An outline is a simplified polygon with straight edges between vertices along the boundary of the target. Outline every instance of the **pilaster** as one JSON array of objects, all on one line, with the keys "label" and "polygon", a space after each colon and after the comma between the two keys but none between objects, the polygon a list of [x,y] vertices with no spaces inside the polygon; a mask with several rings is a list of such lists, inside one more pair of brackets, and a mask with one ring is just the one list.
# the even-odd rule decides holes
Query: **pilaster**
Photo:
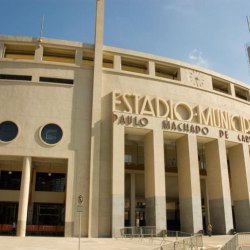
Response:
[{"label": "pilaster", "polygon": [[118,71],[121,71],[121,56],[119,55],[114,55],[114,69]]},{"label": "pilaster", "polygon": [[240,144],[230,148],[229,151],[229,155],[230,169],[232,189],[232,196],[234,208],[234,212],[236,225],[236,231],[243,232],[250,231],[250,198],[249,194],[250,190],[250,171],[249,164],[250,166],[249,152],[249,148],[247,144]]},{"label": "pilaster", "polygon": [[4,56],[4,48],[5,50],[4,43],[2,42],[0,42],[0,58],[3,58]]},{"label": "pilaster", "polygon": [[144,138],[144,155],[145,177],[145,189],[146,211],[146,226],[155,226],[158,233],[162,230],[166,230],[166,205],[165,182],[165,176],[164,153],[164,147],[163,132],[160,130],[153,130],[146,134]]},{"label": "pilaster", "polygon": [[155,77],[155,62],[151,61],[149,61],[148,64],[148,72],[149,76],[154,77]]},{"label": "pilaster", "polygon": [[178,177],[179,187],[179,198],[180,210],[181,230],[185,232],[196,233],[203,229],[202,220],[201,200],[200,181],[198,159],[197,144],[197,140],[195,135],[186,135],[179,139],[178,139],[176,144],[177,148]]},{"label": "pilaster", "polygon": [[232,209],[230,189],[229,180],[226,152],[225,141],[220,139],[219,140],[215,140],[205,145],[205,152],[207,175],[207,183],[209,204],[210,218],[210,222],[213,227],[213,232],[216,234],[228,234],[233,227]]},{"label": "pilaster", "polygon": [[43,57],[43,51],[44,49],[42,44],[40,42],[37,47],[36,47],[34,59],[36,62],[41,62]]},{"label": "pilaster", "polygon": [[76,51],[75,60],[75,64],[79,66],[83,65],[82,64],[83,52],[82,48],[77,48]]},{"label": "pilaster", "polygon": [[125,148],[124,143],[125,141],[124,126],[120,126],[113,123],[113,152],[112,167],[113,165],[112,174],[112,236],[115,237],[120,231],[118,230],[124,227],[124,218],[125,198],[125,171],[124,160]]}]

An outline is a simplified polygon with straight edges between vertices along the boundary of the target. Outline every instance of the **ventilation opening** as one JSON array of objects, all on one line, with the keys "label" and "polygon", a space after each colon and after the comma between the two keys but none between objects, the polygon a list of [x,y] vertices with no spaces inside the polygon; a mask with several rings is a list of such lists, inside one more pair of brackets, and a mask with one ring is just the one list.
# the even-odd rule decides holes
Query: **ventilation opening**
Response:
[{"label": "ventilation opening", "polygon": [[231,94],[230,88],[230,84],[226,82],[221,81],[217,79],[212,79],[213,89],[213,90],[227,94]]},{"label": "ventilation opening", "polygon": [[132,72],[146,74],[148,73],[148,63],[146,61],[131,59],[133,58],[126,58],[122,57],[121,60],[122,66],[122,70]]},{"label": "ventilation opening", "polygon": [[17,59],[21,59],[32,60],[34,59],[35,51],[35,46],[28,45],[10,44],[5,44],[5,49],[4,58]]},{"label": "ventilation opening", "polygon": [[113,60],[113,55],[105,54],[103,56],[103,67],[108,68],[113,68],[113,62],[114,58]]},{"label": "ventilation opening", "polygon": [[22,75],[18,75],[4,74],[0,74],[0,79],[9,80],[16,80],[27,81],[31,81],[32,77],[33,76]]},{"label": "ventilation opening", "polygon": [[46,82],[57,83],[68,84],[72,84],[75,82],[71,79],[56,78],[46,77],[40,77],[39,80],[41,82]]},{"label": "ventilation opening", "polygon": [[235,95],[236,97],[247,101],[248,99],[249,101],[249,91],[246,90],[238,87],[235,87]]},{"label": "ventilation opening", "polygon": [[82,64],[86,66],[94,66],[94,52],[89,50],[83,50],[83,53]]},{"label": "ventilation opening", "polygon": [[180,80],[180,73],[179,68],[170,66],[169,65],[165,65],[156,63],[155,66],[155,75],[159,77],[168,78],[166,79]]},{"label": "ventilation opening", "polygon": [[50,47],[44,47],[43,57],[43,61],[49,61],[63,63],[69,63],[74,64],[75,62],[75,50],[71,49],[65,49]]}]

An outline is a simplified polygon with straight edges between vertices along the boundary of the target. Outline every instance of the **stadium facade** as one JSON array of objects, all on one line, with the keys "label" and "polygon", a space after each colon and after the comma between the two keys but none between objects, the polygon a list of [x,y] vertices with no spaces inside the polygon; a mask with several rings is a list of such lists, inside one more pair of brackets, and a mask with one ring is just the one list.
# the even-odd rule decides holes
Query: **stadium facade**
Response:
[{"label": "stadium facade", "polygon": [[153,226],[159,231],[168,229],[194,233],[205,230],[207,223],[212,222],[214,234],[228,234],[233,228],[237,231],[250,231],[250,159],[249,155],[250,133],[250,109],[249,86],[236,80],[212,71],[174,60],[138,52],[103,46],[103,31],[104,1],[97,0],[97,8],[95,45],[90,45],[74,42],[40,38],[0,36],[0,102],[1,106],[0,123],[0,226],[1,234],[13,231],[13,223],[16,223],[16,232],[17,236],[34,235],[63,235],[69,237],[77,236],[81,227],[81,235],[88,237],[110,237],[126,226]]}]

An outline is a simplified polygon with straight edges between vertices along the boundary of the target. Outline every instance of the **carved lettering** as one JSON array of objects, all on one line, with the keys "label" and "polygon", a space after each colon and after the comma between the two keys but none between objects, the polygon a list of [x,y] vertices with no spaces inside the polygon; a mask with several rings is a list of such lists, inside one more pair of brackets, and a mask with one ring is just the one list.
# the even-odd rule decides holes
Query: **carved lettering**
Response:
[{"label": "carved lettering", "polygon": [[170,121],[164,120],[162,123],[162,128],[164,129],[168,129],[166,130],[170,129]]},{"label": "carved lettering", "polygon": [[155,114],[151,101],[148,96],[145,96],[144,99],[140,113],[142,115],[146,115],[155,116]]},{"label": "carved lettering", "polygon": [[[201,133],[202,127],[193,125],[194,127],[185,122],[207,126],[219,127],[222,131],[227,130],[231,130],[245,134],[250,134],[250,118],[238,115],[232,114],[226,111],[217,108],[197,106],[194,106],[184,102],[175,102],[172,100],[165,99],[162,97],[151,97],[147,95],[140,95],[133,93],[121,93],[113,91],[112,96],[113,101],[112,104],[113,111],[128,113],[131,115],[142,115],[154,117],[161,117],[165,119],[177,120],[178,121],[183,121],[182,125],[175,124],[173,128],[175,130],[191,133]],[[124,121],[125,117],[114,117],[112,118],[120,124],[127,124],[131,125],[131,118],[126,118],[129,120]],[[134,121],[135,124],[139,125],[138,121]],[[206,128],[203,132],[206,132]]]},{"label": "carved lettering", "polygon": [[250,136],[248,135],[240,134],[239,133],[237,137],[240,142],[242,142],[249,143],[250,141]]},{"label": "carved lettering", "polygon": [[123,115],[122,115],[119,117],[118,124],[125,125],[126,124],[125,119]]},{"label": "carved lettering", "polygon": [[115,114],[112,116],[114,117],[113,122],[117,121],[117,124],[120,125],[131,126],[131,125],[135,127],[143,127],[147,126],[149,122],[147,118],[145,117],[141,118],[130,116],[126,116],[122,115],[118,116],[119,115]]},{"label": "carved lettering", "polygon": [[157,117],[167,117],[169,114],[169,106],[167,102],[164,99],[157,97],[155,99],[155,106],[156,110],[155,112]]},{"label": "carved lettering", "polygon": [[210,130],[206,127],[204,127],[201,129],[201,133],[204,135],[207,135],[209,131]]},{"label": "carved lettering", "polygon": [[174,113],[175,117],[177,120],[192,121],[193,117],[193,111],[191,107],[187,104],[183,102],[179,102],[174,105]]},{"label": "carved lettering", "polygon": [[194,124],[189,125],[188,123],[179,123],[179,124],[173,121],[165,120],[163,120],[162,123],[162,128],[168,130],[176,131],[176,130],[180,132],[191,133],[197,134],[202,133],[203,135],[207,135],[209,133],[209,129],[207,127],[203,127],[196,125],[192,125]]},{"label": "carved lettering", "polygon": [[145,127],[148,123],[148,119],[146,118],[141,118],[139,121],[139,123],[141,127]]}]

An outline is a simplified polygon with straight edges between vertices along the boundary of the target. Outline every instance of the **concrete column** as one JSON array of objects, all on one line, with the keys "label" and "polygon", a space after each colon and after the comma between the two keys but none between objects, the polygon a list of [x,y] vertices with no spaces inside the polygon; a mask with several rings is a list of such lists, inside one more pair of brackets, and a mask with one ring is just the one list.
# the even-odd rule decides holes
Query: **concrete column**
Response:
[{"label": "concrete column", "polygon": [[[34,60],[37,62],[41,62],[43,57],[43,52],[44,48],[43,48],[42,44],[38,43],[40,44],[37,44],[37,46],[35,50]],[[39,77],[41,76],[37,73],[36,73],[32,75],[32,81],[35,82],[39,82]]]},{"label": "concrete column", "polygon": [[82,64],[83,52],[82,48],[77,48],[76,51],[75,59],[75,63],[77,66],[81,66]]},{"label": "concrete column", "polygon": [[38,46],[36,47],[34,60],[37,62],[38,62],[42,61],[43,55],[43,48],[42,44],[38,44]]},{"label": "concrete column", "polygon": [[114,55],[114,69],[118,71],[121,71],[121,56],[119,55]]},{"label": "concrete column", "polygon": [[151,61],[149,61],[148,64],[148,74],[153,77],[155,77],[155,62]]},{"label": "concrete column", "polygon": [[125,166],[124,162],[125,148],[125,141],[124,126],[113,124],[113,155],[112,164],[113,168],[112,175],[112,237],[119,235],[119,229],[124,227],[124,219],[125,197]]},{"label": "concrete column", "polygon": [[236,227],[236,231],[241,232],[245,232],[250,231],[250,194],[249,196],[250,190],[250,169],[249,148],[247,144],[239,144],[239,145],[229,148],[229,154],[230,170],[232,189],[232,198],[234,207],[234,211]]},{"label": "concrete column", "polygon": [[197,140],[195,135],[186,135],[179,139],[178,139],[176,144],[177,148],[178,179],[179,187],[179,202],[180,210],[181,230],[185,232],[196,233],[203,229],[202,220],[201,198],[200,183],[199,168],[198,159],[197,144]]},{"label": "concrete column", "polygon": [[230,83],[230,91],[231,95],[235,97],[235,91],[234,84],[232,83]]},{"label": "concrete column", "polygon": [[156,226],[157,232],[159,232],[162,230],[166,230],[166,205],[165,182],[165,175],[164,152],[164,145],[163,134],[162,130],[153,130],[146,134],[144,138],[144,151],[145,185],[146,214],[146,226]]},{"label": "concrete column", "polygon": [[0,42],[0,58],[3,58],[4,56],[4,43],[2,42]]},{"label": "concrete column", "polygon": [[90,163],[90,178],[89,201],[89,220],[88,237],[99,237],[99,224],[100,220],[99,215],[100,183],[100,167],[101,161],[100,157],[101,151],[101,119],[102,121],[101,112],[102,88],[102,75],[103,53],[103,47],[104,15],[104,0],[96,0],[96,19],[95,42],[94,65],[93,81],[92,104],[92,110],[91,133],[91,140]]},{"label": "concrete column", "polygon": [[31,166],[31,157],[25,157],[23,160],[22,176],[21,180],[21,184],[19,200],[18,218],[17,225],[17,236],[25,237],[26,231],[26,225],[28,209],[29,192],[30,186]]},{"label": "concrete column", "polygon": [[130,175],[130,224],[131,226],[135,226],[135,204],[136,206],[135,201],[135,175],[136,174],[132,173]]},{"label": "concrete column", "polygon": [[[64,236],[67,237],[71,237],[73,233],[73,217],[72,219],[73,214],[72,211],[76,209],[76,204],[74,207],[73,202],[73,201],[74,179],[74,172],[75,174],[74,167],[74,157],[72,153],[72,158],[71,156],[68,160],[67,175],[67,179],[66,184],[67,184],[65,192],[66,192],[65,209],[65,225]],[[86,203],[84,200],[84,204]]]},{"label": "concrete column", "polygon": [[226,150],[225,141],[220,139],[219,140],[215,140],[205,145],[205,153],[207,172],[207,183],[209,204],[210,218],[210,222],[213,227],[213,232],[216,234],[228,234],[233,227],[233,223],[231,197],[228,171]]}]

